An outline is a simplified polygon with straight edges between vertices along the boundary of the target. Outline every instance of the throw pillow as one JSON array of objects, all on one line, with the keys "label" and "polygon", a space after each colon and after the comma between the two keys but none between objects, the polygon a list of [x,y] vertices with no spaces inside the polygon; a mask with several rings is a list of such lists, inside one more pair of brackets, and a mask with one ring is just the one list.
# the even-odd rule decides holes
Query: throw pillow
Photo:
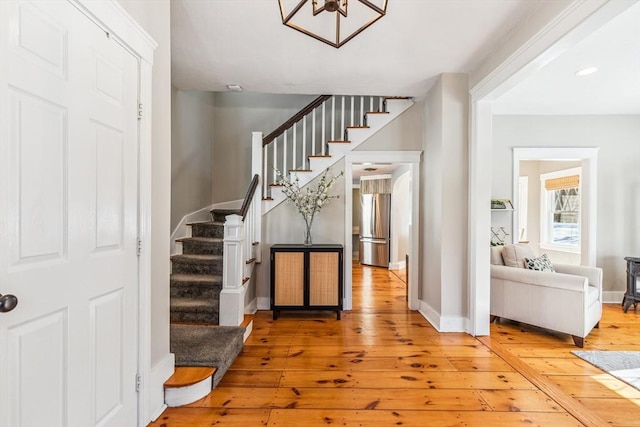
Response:
[{"label": "throw pillow", "polygon": [[546,254],[542,254],[539,258],[525,258],[526,268],[531,270],[544,271],[556,272],[550,260]]},{"label": "throw pillow", "polygon": [[505,265],[511,267],[526,268],[525,263],[525,258],[535,258],[535,255],[532,250],[528,245],[522,244],[513,244],[509,245],[505,245],[502,250],[502,257]]}]

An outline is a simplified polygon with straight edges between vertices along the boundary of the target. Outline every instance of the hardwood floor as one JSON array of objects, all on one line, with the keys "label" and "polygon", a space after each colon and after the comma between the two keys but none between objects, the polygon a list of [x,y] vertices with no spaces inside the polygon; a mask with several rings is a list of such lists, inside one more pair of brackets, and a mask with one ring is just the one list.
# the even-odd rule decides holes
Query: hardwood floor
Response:
[{"label": "hardwood floor", "polygon": [[[283,313],[277,321],[272,320],[271,312],[258,312],[254,320],[254,329],[242,352],[217,388],[203,399],[185,407],[167,409],[151,427],[235,426],[471,426],[595,426],[599,425],[640,426],[640,392],[572,355],[575,349],[571,337],[507,321],[491,325],[491,336],[478,339],[463,333],[438,334],[421,315],[406,308],[406,285],[395,275],[384,269],[354,266],[353,279],[354,311],[344,312],[341,321],[335,320],[335,313]],[[640,350],[640,311],[624,313],[618,304],[605,305],[601,326],[587,337],[585,349]]]}]

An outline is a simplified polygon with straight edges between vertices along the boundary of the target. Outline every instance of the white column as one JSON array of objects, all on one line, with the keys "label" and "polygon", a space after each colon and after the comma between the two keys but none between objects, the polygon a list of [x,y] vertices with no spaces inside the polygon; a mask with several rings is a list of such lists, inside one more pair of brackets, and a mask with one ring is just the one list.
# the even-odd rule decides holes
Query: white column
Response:
[{"label": "white column", "polygon": [[227,326],[238,326],[244,321],[244,303],[245,289],[243,285],[243,276],[245,261],[243,244],[244,240],[244,226],[242,219],[239,215],[230,215],[226,217],[224,229],[223,268],[223,287],[220,296],[219,324]]}]

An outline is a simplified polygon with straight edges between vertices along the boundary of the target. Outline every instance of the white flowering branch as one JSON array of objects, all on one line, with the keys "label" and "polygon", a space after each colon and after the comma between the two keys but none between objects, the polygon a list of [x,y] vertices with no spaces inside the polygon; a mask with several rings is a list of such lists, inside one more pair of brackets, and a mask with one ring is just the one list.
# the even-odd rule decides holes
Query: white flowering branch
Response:
[{"label": "white flowering branch", "polygon": [[314,189],[309,186],[302,189],[299,184],[299,179],[297,174],[293,180],[283,174],[275,167],[277,177],[276,183],[281,185],[281,189],[287,198],[287,201],[293,203],[298,211],[303,217],[306,223],[307,231],[311,229],[315,213],[320,211],[328,202],[331,198],[340,198],[337,195],[333,196],[327,193],[340,176],[344,175],[342,171],[337,175],[327,179],[328,167],[323,173],[318,184]]}]

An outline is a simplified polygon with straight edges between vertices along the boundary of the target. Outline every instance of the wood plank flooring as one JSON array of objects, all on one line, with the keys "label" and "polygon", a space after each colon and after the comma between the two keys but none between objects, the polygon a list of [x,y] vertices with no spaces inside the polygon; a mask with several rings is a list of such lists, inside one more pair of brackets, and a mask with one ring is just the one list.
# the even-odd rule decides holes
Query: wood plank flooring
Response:
[{"label": "wood plank flooring", "polygon": [[[439,334],[421,315],[406,308],[406,286],[397,275],[380,268],[354,266],[353,281],[354,311],[344,313],[339,322],[331,312],[296,313],[285,312],[274,322],[270,312],[258,312],[254,319],[254,329],[242,352],[216,389],[204,398],[186,407],[167,409],[150,427],[246,426],[483,426],[577,426],[606,424],[623,427],[640,427],[640,392],[572,355],[575,349],[571,337],[504,320],[491,326],[491,336],[478,339],[462,333]],[[640,310],[623,313],[619,305],[605,305],[601,327],[587,337],[585,349],[640,350]]]}]

